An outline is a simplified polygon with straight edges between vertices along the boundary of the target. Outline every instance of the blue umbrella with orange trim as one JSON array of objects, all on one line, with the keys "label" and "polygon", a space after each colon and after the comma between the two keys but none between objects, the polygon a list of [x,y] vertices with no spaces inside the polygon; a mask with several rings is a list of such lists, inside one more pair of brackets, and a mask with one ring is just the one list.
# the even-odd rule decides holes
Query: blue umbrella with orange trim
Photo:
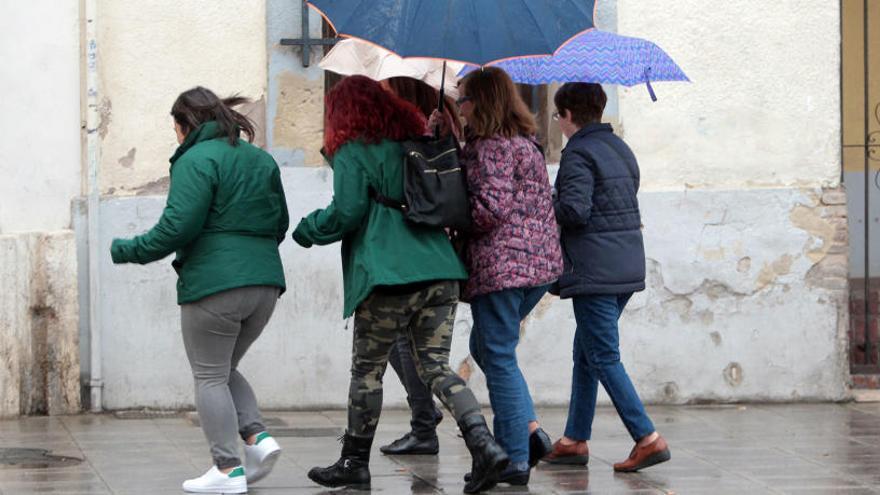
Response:
[{"label": "blue umbrella with orange trim", "polygon": [[341,37],[358,38],[380,46],[403,57],[418,57],[444,59],[479,65],[517,57],[551,55],[573,37],[594,27],[596,0],[315,0],[308,0],[309,5],[319,11]]}]

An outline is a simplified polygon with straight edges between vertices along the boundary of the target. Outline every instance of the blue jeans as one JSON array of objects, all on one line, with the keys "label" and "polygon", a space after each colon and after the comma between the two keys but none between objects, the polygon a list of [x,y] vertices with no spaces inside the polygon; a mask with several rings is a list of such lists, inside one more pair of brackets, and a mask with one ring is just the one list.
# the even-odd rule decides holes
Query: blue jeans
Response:
[{"label": "blue jeans", "polygon": [[494,416],[493,431],[497,441],[505,450],[513,462],[528,461],[529,422],[536,420],[533,403],[525,380],[518,366],[516,352],[520,334],[520,323],[532,310],[549,289],[547,285],[537,287],[508,289],[474,297],[471,303],[474,324],[470,339],[470,353],[485,374]]},{"label": "blue jeans", "polygon": [[602,383],[631,437],[636,441],[654,432],[654,425],[646,413],[643,405],[620,359],[618,321],[632,293],[614,295],[596,295],[574,296],[573,305],[577,325],[573,349],[573,361],[572,388],[565,436],[574,440],[589,440],[597,401],[598,382]]}]

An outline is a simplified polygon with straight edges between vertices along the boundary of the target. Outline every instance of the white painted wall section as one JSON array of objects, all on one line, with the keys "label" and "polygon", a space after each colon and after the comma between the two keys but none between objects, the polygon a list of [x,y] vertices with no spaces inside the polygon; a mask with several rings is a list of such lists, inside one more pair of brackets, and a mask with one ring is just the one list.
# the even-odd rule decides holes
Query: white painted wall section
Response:
[{"label": "white painted wall section", "polygon": [[820,0],[762,2],[755,0],[732,2],[685,0],[648,5],[642,0],[618,0],[618,32],[652,40],[668,52],[691,78],[692,83],[656,83],[659,101],[653,104],[643,86],[620,90],[620,113],[625,135],[641,162],[644,187],[656,190],[680,190],[686,187],[734,189],[761,187],[836,187],[840,177],[840,35],[838,3]]},{"label": "white painted wall section", "polygon": [[0,35],[0,97],[3,106],[0,115],[0,178],[0,233],[28,231],[68,229],[71,221],[70,201],[81,192],[80,75],[79,0],[34,0],[25,2],[6,2],[2,9],[3,25]]}]

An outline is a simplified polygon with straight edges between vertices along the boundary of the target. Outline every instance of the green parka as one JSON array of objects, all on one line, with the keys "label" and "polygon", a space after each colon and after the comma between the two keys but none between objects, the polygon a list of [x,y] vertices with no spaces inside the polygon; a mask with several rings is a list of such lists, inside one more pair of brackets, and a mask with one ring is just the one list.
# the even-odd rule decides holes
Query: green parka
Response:
[{"label": "green parka", "polygon": [[150,263],[177,252],[173,264],[179,275],[177,286],[179,304],[185,304],[228,289],[258,285],[276,286],[285,289],[285,281],[278,246],[285,236],[289,225],[288,212],[279,169],[271,155],[241,139],[233,147],[216,122],[210,121],[193,130],[171,158],[170,189],[165,209],[157,224],[147,233],[128,240],[115,239],[110,252],[114,263]]},{"label": "green parka", "polygon": [[367,144],[357,141],[346,143],[333,155],[334,196],[330,205],[303,218],[293,233],[294,240],[302,246],[325,245],[342,240],[342,260],[344,291],[344,317],[349,317],[376,285],[400,285],[433,280],[462,280],[467,278],[467,271],[456,254],[444,229],[415,226],[405,221],[401,211],[380,204],[370,198],[370,187],[392,200],[403,201],[403,150],[399,143],[385,140],[378,144]]}]

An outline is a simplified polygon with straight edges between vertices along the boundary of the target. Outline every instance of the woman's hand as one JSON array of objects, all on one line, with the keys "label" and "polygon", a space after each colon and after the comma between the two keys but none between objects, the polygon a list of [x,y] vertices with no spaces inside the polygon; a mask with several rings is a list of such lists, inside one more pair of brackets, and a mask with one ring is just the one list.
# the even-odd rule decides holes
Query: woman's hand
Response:
[{"label": "woman's hand", "polygon": [[442,113],[435,109],[428,120],[428,131],[433,134],[439,125],[440,129],[440,135],[449,135],[451,128],[450,123],[446,115]]}]

